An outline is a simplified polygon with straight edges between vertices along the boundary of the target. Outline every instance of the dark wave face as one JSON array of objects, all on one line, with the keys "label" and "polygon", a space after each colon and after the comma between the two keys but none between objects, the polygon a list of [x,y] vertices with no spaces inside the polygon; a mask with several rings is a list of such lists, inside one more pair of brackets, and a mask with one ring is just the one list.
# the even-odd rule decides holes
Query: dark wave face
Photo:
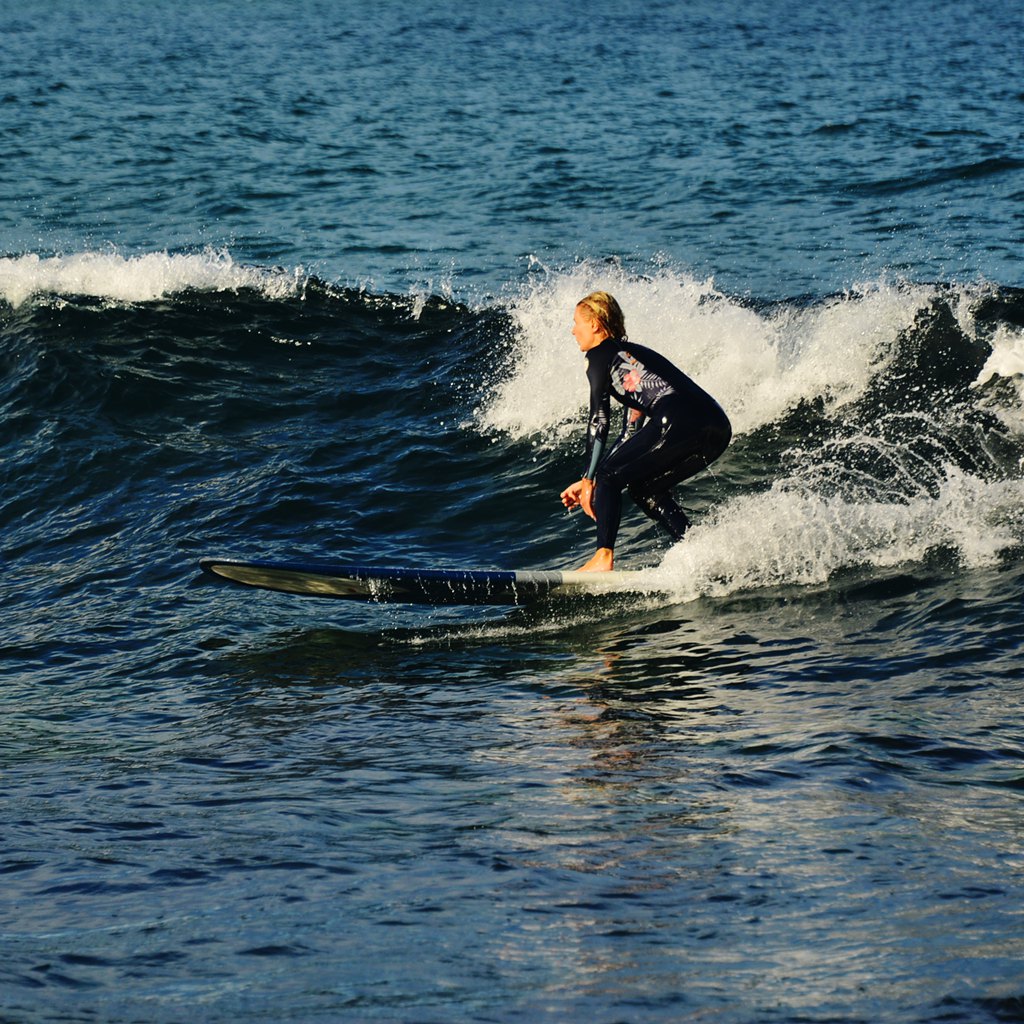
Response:
[{"label": "dark wave face", "polygon": [[5,442],[18,467],[18,493],[7,492],[6,522],[23,524],[21,549],[51,556],[68,542],[64,533],[39,518],[39,509],[72,510],[95,531],[116,534],[128,509],[138,525],[147,518],[162,543],[179,530],[259,545],[272,538],[295,547],[371,552],[378,541],[415,555],[419,530],[426,539],[439,531],[432,515],[416,525],[413,508],[473,516],[473,501],[447,499],[446,489],[478,477],[481,439],[458,428],[466,403],[459,390],[490,335],[500,330],[500,313],[474,314],[434,299],[414,311],[412,302],[331,290],[311,281],[293,296],[269,298],[253,289],[229,293],[186,291],[161,301],[125,305],[80,298],[29,305],[7,316],[4,333],[5,362],[16,371],[5,387]]},{"label": "dark wave face", "polygon": [[[70,560],[86,575],[110,571],[110,557],[130,579],[181,579],[189,555],[214,547],[246,556],[311,556],[364,561],[510,567],[571,566],[588,547],[591,524],[560,515],[556,493],[580,470],[584,368],[564,324],[570,294],[583,293],[585,272],[552,276],[507,305],[476,309],[438,298],[411,299],[336,288],[315,280],[236,267],[221,258],[166,258],[167,293],[135,302],[104,295],[29,295],[3,313],[4,441],[10,481],[4,497],[5,534],[15,573]],[[1015,369],[1023,302],[1015,290],[885,286],[811,303],[750,306],[687,278],[636,279],[622,275],[616,287],[628,302],[631,334],[665,350],[721,400],[738,435],[726,458],[684,490],[701,521],[687,543],[667,554],[642,516],[627,521],[623,556],[634,564],[657,565],[677,583],[680,597],[830,580],[845,571],[920,564],[940,549],[969,565],[986,565],[1019,543],[1022,448]],[[154,269],[111,257],[105,267],[122,288]]]}]

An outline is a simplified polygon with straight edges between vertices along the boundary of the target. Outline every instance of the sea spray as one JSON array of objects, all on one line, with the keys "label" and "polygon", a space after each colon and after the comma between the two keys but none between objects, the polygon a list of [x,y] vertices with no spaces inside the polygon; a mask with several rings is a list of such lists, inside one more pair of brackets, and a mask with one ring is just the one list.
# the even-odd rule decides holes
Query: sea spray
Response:
[{"label": "sea spray", "polygon": [[715,510],[681,542],[671,548],[658,568],[650,571],[651,579],[678,601],[783,586],[822,586],[842,570],[890,571],[896,567],[921,563],[933,553],[944,549],[966,567],[979,568],[997,564],[1005,552],[1024,543],[1024,480],[1009,480],[992,483],[953,470],[937,498],[921,495],[908,502],[852,501],[795,487],[791,481],[780,482],[764,493],[742,496]]},{"label": "sea spray", "polygon": [[739,435],[774,421],[803,399],[823,398],[835,406],[857,398],[877,371],[892,339],[909,326],[931,292],[925,287],[878,282],[813,305],[779,304],[760,307],[720,292],[712,281],[662,269],[650,277],[635,277],[616,267],[588,265],[546,278],[510,305],[515,328],[509,371],[480,410],[481,427],[519,437],[539,434],[557,442],[579,427],[587,395],[583,362],[570,334],[572,310],[579,298],[598,287],[614,292],[624,309],[629,336],[664,353],[721,402]]},{"label": "sea spray", "polygon": [[990,335],[988,339],[992,351],[976,381],[978,389],[1002,379],[1016,392],[1017,401],[999,403],[995,410],[1008,428],[1020,432],[1024,432],[1024,328],[1017,328],[1001,323]]},{"label": "sea spray", "polygon": [[260,268],[238,264],[226,251],[206,250],[195,254],[176,254],[157,252],[128,256],[115,252],[86,252],[45,257],[34,254],[0,258],[0,298],[16,308],[35,296],[80,296],[120,302],[147,302],[188,290],[219,291],[256,290],[269,299],[286,298],[301,293],[305,278],[302,268],[291,270]]},{"label": "sea spray", "polygon": [[[512,304],[513,331],[510,367],[478,414],[480,428],[555,449],[572,445],[583,432],[586,392],[583,363],[567,329],[574,302],[599,286],[614,291],[625,309],[629,335],[661,349],[720,400],[737,428],[733,449],[712,469],[718,496],[697,518],[698,524],[652,573],[652,586],[677,601],[778,586],[826,584],[836,573],[865,567],[875,572],[922,561],[941,549],[969,567],[991,565],[1022,540],[1020,376],[1023,356],[1019,332],[1001,321],[987,331],[974,316],[987,288],[947,287],[880,281],[813,303],[755,304],[725,295],[710,281],[662,269],[648,278],[629,275],[616,266],[583,265],[542,279]],[[706,476],[679,488],[682,499],[707,489]],[[991,391],[1000,382],[1005,401],[1000,404]],[[731,482],[730,459],[739,482]]]}]

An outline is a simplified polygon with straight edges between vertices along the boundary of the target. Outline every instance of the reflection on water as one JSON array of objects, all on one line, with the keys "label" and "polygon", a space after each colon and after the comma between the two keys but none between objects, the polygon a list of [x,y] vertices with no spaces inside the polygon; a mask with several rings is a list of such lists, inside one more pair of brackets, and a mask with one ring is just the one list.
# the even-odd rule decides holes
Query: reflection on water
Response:
[{"label": "reflection on water", "polygon": [[[776,593],[672,606],[585,605],[559,621],[550,608],[479,624],[366,631],[322,628],[208,637],[192,658],[191,683],[153,696],[127,681],[103,744],[79,746],[74,777],[59,786],[25,759],[8,763],[15,792],[0,906],[16,984],[29,984],[39,963],[59,961],[66,983],[115,989],[143,953],[172,957],[165,998],[187,970],[194,998],[229,1004],[268,985],[306,1001],[314,990],[361,1015],[394,1015],[396,999],[415,1007],[474,1005],[478,991],[540,1020],[570,1006],[573,1018],[632,1011],[664,1020],[711,1009],[728,1018],[741,992],[745,1019],[843,1019],[847,1006],[871,1001],[882,1020],[919,1020],[971,1002],[979,985],[992,1005],[1012,1006],[1024,990],[1016,916],[1024,851],[1018,803],[1024,744],[1011,710],[1021,698],[1015,615],[991,600],[992,584],[956,585],[939,577],[852,586],[793,602]],[[974,629],[985,630],[989,648],[971,644]]]}]

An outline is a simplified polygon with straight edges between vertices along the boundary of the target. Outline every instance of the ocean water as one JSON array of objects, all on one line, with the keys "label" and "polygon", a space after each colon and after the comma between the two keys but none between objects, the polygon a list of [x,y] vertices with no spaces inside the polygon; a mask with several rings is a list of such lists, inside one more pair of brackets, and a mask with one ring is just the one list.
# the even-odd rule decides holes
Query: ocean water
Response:
[{"label": "ocean water", "polygon": [[[1024,177],[1019,4],[699,2],[349,3],[94,0],[91,4],[0,3],[0,436],[3,624],[0,628],[0,1020],[13,1022],[348,1021],[443,1022],[999,1022],[1024,1020],[1024,661],[1020,608],[1024,585]],[[348,604],[215,586],[198,578],[201,556],[330,559],[418,566],[569,569],[592,553],[592,523],[564,513],[557,494],[581,472],[586,386],[570,327],[574,301],[597,286],[620,297],[631,336],[664,351],[722,401],[737,431],[727,455],[680,491],[696,526],[674,547],[628,509],[617,562],[656,576],[659,593],[501,609]]]}]

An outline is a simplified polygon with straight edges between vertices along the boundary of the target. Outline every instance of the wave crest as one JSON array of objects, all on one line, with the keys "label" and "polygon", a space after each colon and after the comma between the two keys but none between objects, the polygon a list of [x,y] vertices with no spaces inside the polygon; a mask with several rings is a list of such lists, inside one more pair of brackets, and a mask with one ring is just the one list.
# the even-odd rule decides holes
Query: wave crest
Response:
[{"label": "wave crest", "polygon": [[965,567],[980,568],[998,564],[1006,551],[1024,544],[1024,480],[988,482],[952,469],[937,496],[921,495],[907,502],[851,501],[780,482],[766,492],[741,496],[714,510],[683,542],[672,547],[659,567],[651,571],[652,579],[683,601],[773,587],[826,585],[837,573],[858,569],[884,573],[906,565],[921,564],[935,552],[946,551]]},{"label": "wave crest", "polygon": [[579,425],[587,398],[583,361],[570,335],[572,311],[579,298],[598,287],[614,292],[624,308],[630,337],[661,351],[720,401],[739,435],[777,421],[802,401],[822,399],[835,408],[860,397],[890,356],[894,338],[911,328],[919,312],[934,298],[935,287],[883,282],[864,285],[817,303],[758,304],[724,294],[712,282],[666,270],[644,278],[629,275],[617,267],[585,265],[570,272],[548,276],[510,304],[514,328],[509,354],[509,369],[478,412],[482,428],[520,438],[538,434],[558,438],[568,432],[569,421]]},{"label": "wave crest", "polygon": [[184,291],[222,291],[255,290],[271,300],[300,295],[307,279],[302,267],[292,270],[259,268],[240,265],[225,251],[208,251],[192,254],[175,254],[160,252],[129,256],[113,252],[92,252],[44,257],[34,254],[0,258],[0,298],[15,308],[38,296],[82,296],[118,302],[144,302],[157,300]]}]

